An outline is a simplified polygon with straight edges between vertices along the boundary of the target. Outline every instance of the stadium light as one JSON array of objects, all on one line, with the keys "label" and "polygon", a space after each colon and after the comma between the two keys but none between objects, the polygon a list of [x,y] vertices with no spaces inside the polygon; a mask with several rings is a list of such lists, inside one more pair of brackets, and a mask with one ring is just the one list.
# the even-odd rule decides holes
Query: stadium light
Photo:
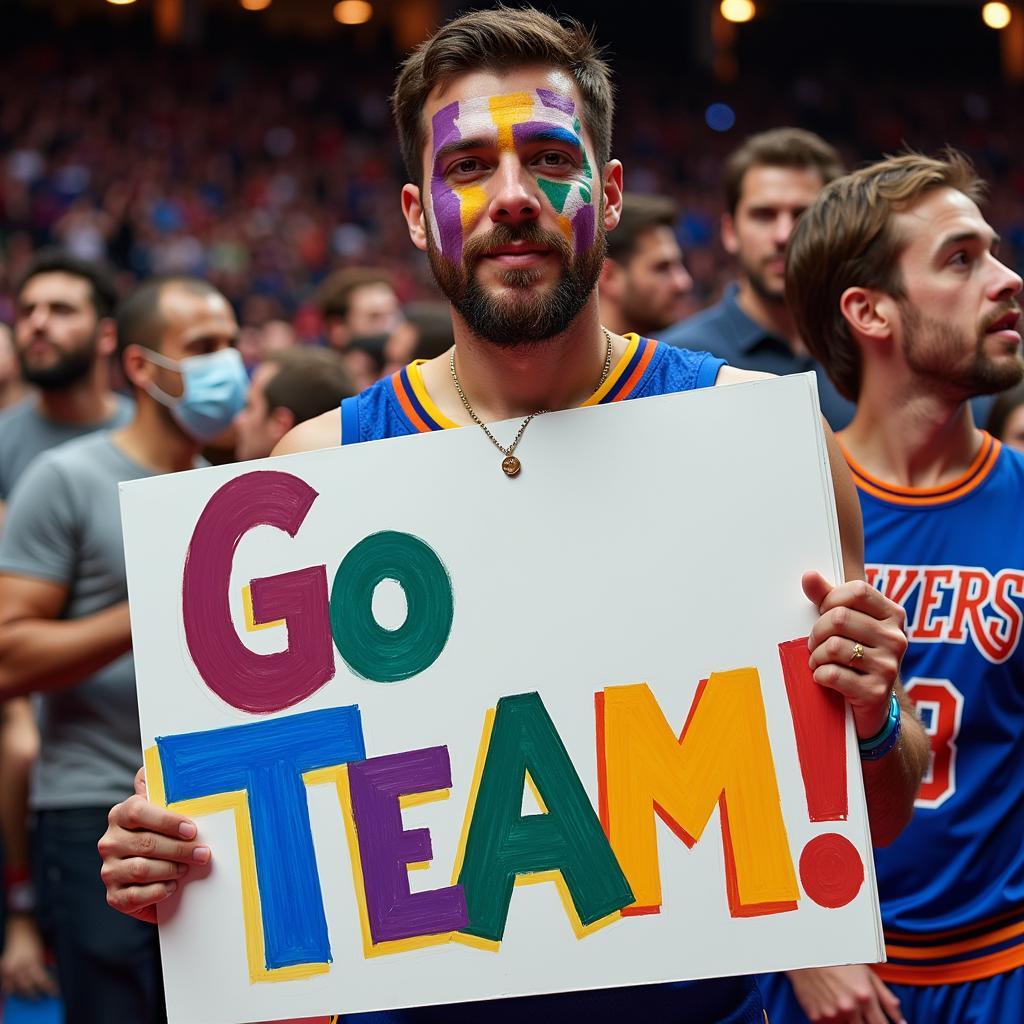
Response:
[{"label": "stadium light", "polygon": [[1001,30],[1007,27],[1012,19],[1012,13],[1010,7],[1004,2],[987,2],[982,8],[982,19],[987,26],[996,30]]},{"label": "stadium light", "polygon": [[756,8],[752,0],[721,0],[720,11],[723,18],[734,23],[743,23],[751,21],[756,13]]},{"label": "stadium light", "polygon": [[373,14],[372,4],[366,0],[341,0],[335,5],[333,13],[335,20],[344,25],[357,25],[365,23],[370,20]]},{"label": "stadium light", "polygon": [[240,4],[243,9],[250,11],[262,11],[267,9],[271,4],[272,0],[240,0]]}]

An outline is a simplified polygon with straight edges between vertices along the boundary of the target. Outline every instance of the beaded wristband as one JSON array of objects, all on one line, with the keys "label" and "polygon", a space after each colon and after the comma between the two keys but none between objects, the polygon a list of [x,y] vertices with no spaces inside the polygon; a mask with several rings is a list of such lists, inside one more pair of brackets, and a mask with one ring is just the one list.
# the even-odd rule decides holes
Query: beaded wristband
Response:
[{"label": "beaded wristband", "polygon": [[897,698],[894,693],[890,699],[889,712],[885,723],[880,731],[872,737],[859,742],[860,759],[870,761],[879,760],[891,751],[898,741],[901,734],[901,709]]}]

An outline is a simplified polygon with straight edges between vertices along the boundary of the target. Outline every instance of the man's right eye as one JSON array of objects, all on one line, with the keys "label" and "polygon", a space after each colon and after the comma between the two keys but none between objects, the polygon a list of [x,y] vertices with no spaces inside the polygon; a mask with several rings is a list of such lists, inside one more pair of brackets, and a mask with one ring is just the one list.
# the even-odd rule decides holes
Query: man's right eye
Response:
[{"label": "man's right eye", "polygon": [[449,174],[457,175],[470,175],[476,173],[483,167],[482,163],[479,159],[467,157],[459,160],[452,165],[449,169]]}]

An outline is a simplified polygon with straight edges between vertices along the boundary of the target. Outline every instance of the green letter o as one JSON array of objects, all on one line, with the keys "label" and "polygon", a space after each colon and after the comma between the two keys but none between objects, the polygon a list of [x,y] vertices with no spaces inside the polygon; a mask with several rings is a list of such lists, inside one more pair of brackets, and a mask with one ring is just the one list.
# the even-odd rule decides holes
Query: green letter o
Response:
[{"label": "green letter o", "polygon": [[[384,531],[364,538],[343,559],[334,578],[330,601],[330,620],[335,645],[350,669],[360,677],[381,682],[401,681],[422,672],[436,660],[445,646],[452,626],[454,606],[451,582],[445,567],[431,547],[417,537],[402,532]],[[395,580],[404,590],[407,606],[407,618],[397,630],[388,630],[377,623],[372,610],[374,589],[385,579]]]}]

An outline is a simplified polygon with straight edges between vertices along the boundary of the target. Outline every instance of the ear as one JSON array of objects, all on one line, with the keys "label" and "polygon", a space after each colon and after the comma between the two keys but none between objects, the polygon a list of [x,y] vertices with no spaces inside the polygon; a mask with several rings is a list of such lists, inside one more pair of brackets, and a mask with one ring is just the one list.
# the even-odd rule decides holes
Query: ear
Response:
[{"label": "ear", "polygon": [[892,338],[894,324],[898,315],[895,301],[886,293],[860,287],[850,287],[843,292],[839,301],[839,308],[855,338],[871,343],[889,342]]},{"label": "ear", "polygon": [[97,340],[97,353],[103,358],[110,358],[116,352],[116,324],[113,318],[108,317],[99,320]]},{"label": "ear", "polygon": [[623,178],[622,163],[618,160],[611,160],[604,166],[603,177],[603,190],[604,204],[603,221],[606,232],[612,230],[618,225],[622,210]]},{"label": "ear", "polygon": [[421,189],[413,184],[404,184],[402,191],[401,198],[403,214],[406,220],[410,237],[414,245],[423,252],[427,247],[427,228],[425,211],[421,199]]},{"label": "ear", "polygon": [[268,417],[268,421],[274,447],[295,425],[295,416],[291,410],[281,405],[272,410]]},{"label": "ear", "polygon": [[133,344],[127,346],[124,351],[122,362],[125,377],[136,389],[145,390],[145,386],[153,382],[156,368],[154,364],[145,357],[140,346]]},{"label": "ear", "polygon": [[724,213],[721,218],[720,227],[721,240],[723,247],[727,253],[734,255],[739,251],[739,245],[733,215],[729,213]]}]

